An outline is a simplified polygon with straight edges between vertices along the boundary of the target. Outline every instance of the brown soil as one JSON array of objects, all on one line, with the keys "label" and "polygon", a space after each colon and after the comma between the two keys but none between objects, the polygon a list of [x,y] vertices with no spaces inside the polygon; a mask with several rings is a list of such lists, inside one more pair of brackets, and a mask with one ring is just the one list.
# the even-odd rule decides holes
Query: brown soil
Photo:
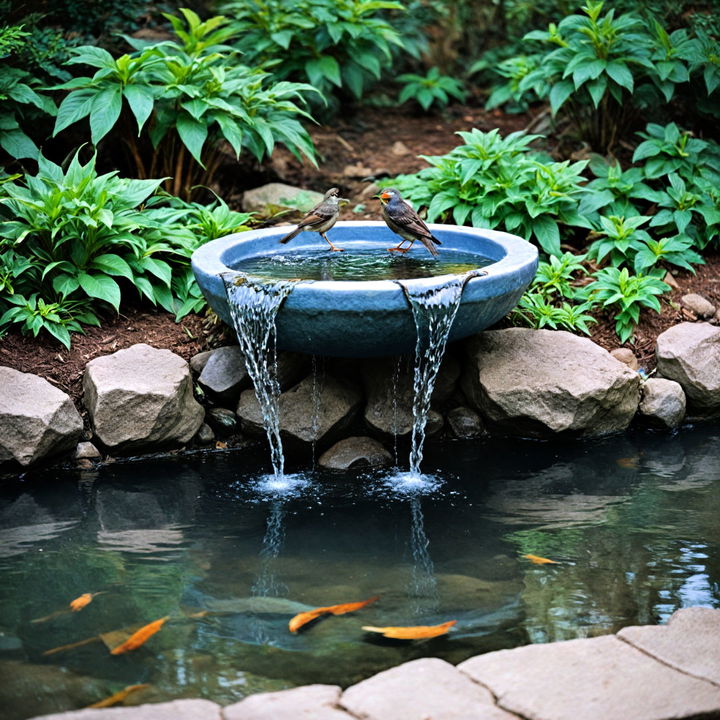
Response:
[{"label": "brown soil", "polygon": [[[377,219],[379,207],[367,192],[373,181],[382,177],[417,171],[427,164],[416,156],[444,154],[458,144],[459,138],[454,133],[459,130],[500,128],[503,133],[525,129],[534,119],[527,115],[505,115],[497,111],[490,113],[472,107],[459,107],[442,116],[417,115],[405,110],[372,109],[311,131],[320,159],[320,170],[299,162],[283,149],[277,150],[270,165],[264,168],[227,166],[222,179],[231,188],[225,195],[233,206],[239,206],[239,190],[269,181],[279,180],[321,191],[336,185],[353,201],[344,211],[342,219]],[[40,375],[71,395],[79,405],[83,368],[92,358],[143,342],[158,348],[167,348],[187,359],[199,351],[227,342],[232,336],[228,331],[210,320],[191,315],[176,325],[171,315],[142,308],[128,308],[117,316],[106,315],[101,328],[88,327],[85,335],[75,335],[70,351],[44,333],[37,338],[24,337],[14,330],[0,341],[0,364]],[[678,304],[684,293],[697,292],[720,308],[720,256],[714,255],[694,275],[684,272],[676,273],[677,288],[663,302],[663,313],[643,312],[634,345],[630,345],[647,371],[653,368],[655,339],[659,333],[678,322],[694,318]],[[614,331],[614,318],[608,315],[591,327],[593,340],[608,350],[620,346]]]}]

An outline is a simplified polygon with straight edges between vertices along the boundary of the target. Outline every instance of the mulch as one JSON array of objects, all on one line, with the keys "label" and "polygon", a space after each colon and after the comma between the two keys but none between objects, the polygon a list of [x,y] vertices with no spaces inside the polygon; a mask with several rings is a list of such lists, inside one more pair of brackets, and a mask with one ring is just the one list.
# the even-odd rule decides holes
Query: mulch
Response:
[{"label": "mulch", "polygon": [[[498,126],[503,134],[524,129],[535,119],[529,115],[507,115],[497,111],[489,112],[471,107],[455,107],[443,115],[420,115],[404,109],[367,109],[311,131],[320,159],[320,168],[301,163],[281,148],[275,151],[271,162],[261,168],[251,163],[226,165],[219,174],[216,191],[238,210],[241,191],[267,182],[280,181],[321,191],[337,185],[352,202],[344,210],[342,219],[377,219],[379,215],[378,201],[367,196],[367,188],[379,178],[417,171],[427,165],[418,155],[437,155],[446,153],[460,142],[455,132],[475,127],[488,131]],[[188,316],[177,324],[169,313],[131,305],[118,315],[105,314],[100,328],[88,327],[84,335],[75,334],[70,351],[44,332],[37,338],[21,336],[15,329],[0,341],[0,364],[40,375],[67,393],[80,405],[83,368],[93,358],[143,342],[158,348],[168,348],[188,361],[197,352],[232,341],[233,334],[211,317]],[[647,371],[653,370],[656,336],[678,322],[694,318],[680,306],[680,296],[690,292],[698,293],[720,308],[720,254],[707,257],[707,265],[697,267],[696,275],[683,271],[674,273],[678,288],[662,300],[662,312],[643,311],[634,344],[627,343]],[[591,339],[608,350],[621,346],[614,332],[614,317],[607,313],[592,327]]]}]

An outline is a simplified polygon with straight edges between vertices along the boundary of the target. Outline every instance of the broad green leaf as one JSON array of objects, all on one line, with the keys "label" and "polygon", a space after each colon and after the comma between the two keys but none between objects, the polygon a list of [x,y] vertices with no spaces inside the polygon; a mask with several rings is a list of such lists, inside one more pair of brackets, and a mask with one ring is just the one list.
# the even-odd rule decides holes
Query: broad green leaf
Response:
[{"label": "broad green leaf", "polygon": [[116,281],[106,275],[92,275],[82,271],[78,276],[78,281],[80,286],[88,296],[102,300],[107,302],[119,311],[121,296],[120,288]]},{"label": "broad green leaf", "polygon": [[204,167],[202,160],[202,149],[208,134],[208,129],[206,124],[193,118],[185,112],[181,112],[178,116],[176,126],[181,140],[191,153],[198,163]]},{"label": "broad green leaf", "polygon": [[122,88],[118,85],[108,87],[104,89],[97,94],[93,101],[90,116],[91,137],[93,144],[97,144],[113,127],[119,118],[122,107]]},{"label": "broad green leaf", "polygon": [[96,256],[91,262],[90,267],[109,275],[122,276],[132,281],[134,280],[134,276],[132,270],[125,260],[115,254],[109,253]]},{"label": "broad green leaf", "polygon": [[70,125],[86,116],[90,113],[97,91],[92,89],[82,89],[71,92],[63,101],[59,107],[53,132],[54,137],[61,131]]},{"label": "broad green leaf", "polygon": [[147,88],[139,85],[129,84],[124,87],[123,94],[129,105],[136,119],[138,127],[138,136],[139,136],[145,123],[152,112],[154,104],[154,96]]},{"label": "broad green leaf", "polygon": [[546,216],[536,217],[532,222],[532,229],[542,249],[549,255],[561,256],[560,239],[557,222]]}]

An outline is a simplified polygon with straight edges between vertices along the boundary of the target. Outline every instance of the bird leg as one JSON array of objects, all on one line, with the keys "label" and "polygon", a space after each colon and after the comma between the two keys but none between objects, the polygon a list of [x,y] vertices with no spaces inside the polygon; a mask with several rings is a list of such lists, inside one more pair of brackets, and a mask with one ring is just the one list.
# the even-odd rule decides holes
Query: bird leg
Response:
[{"label": "bird leg", "polygon": [[[412,245],[414,241],[403,238],[399,244],[395,247],[390,248],[386,249],[390,252],[395,252],[404,253],[408,252]],[[407,242],[410,243],[407,248],[403,248],[402,245]]]},{"label": "bird leg", "polygon": [[336,246],[330,241],[324,232],[319,233],[329,245],[332,251],[341,252],[345,250]]}]

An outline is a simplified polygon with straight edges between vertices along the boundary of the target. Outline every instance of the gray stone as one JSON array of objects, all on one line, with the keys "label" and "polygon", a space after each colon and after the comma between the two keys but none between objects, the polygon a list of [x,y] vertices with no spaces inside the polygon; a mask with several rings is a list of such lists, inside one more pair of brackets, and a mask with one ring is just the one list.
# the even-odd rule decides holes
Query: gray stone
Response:
[{"label": "gray stone", "polygon": [[105,446],[117,452],[125,452],[150,447],[186,444],[196,433],[203,421],[204,409],[193,397],[192,380],[188,364],[182,358],[168,350],[158,350],[143,343],[90,361],[86,367],[83,379],[84,403],[88,410],[96,435]]},{"label": "gray stone", "polygon": [[208,395],[217,402],[232,407],[237,403],[241,390],[249,386],[251,382],[245,366],[243,355],[239,346],[223,346],[212,351],[198,379],[199,384]]},{"label": "gray stone", "polygon": [[632,350],[625,348],[616,348],[610,351],[611,356],[617,360],[627,365],[632,370],[638,370],[639,364],[637,359]]},{"label": "gray stone", "polygon": [[701,319],[712,318],[717,310],[714,305],[704,297],[695,293],[691,293],[682,296],[681,301],[682,305],[690,310]]},{"label": "gray stone", "polygon": [[208,445],[214,442],[215,439],[215,435],[211,427],[207,423],[203,423],[200,427],[197,433],[195,438],[196,442],[202,445]]},{"label": "gray stone", "polygon": [[460,439],[468,439],[481,436],[484,432],[484,428],[480,416],[472,409],[465,407],[455,407],[447,413],[447,421],[454,436]]},{"label": "gray stone", "polygon": [[463,379],[463,388],[467,397],[486,419],[508,434],[540,437],[561,433],[585,436],[600,436],[626,429],[638,408],[640,377],[590,340],[562,331],[511,328],[484,332],[472,338],[467,347],[468,361]]},{"label": "gray stone", "polygon": [[427,437],[431,437],[440,433],[444,427],[445,422],[441,413],[431,408],[428,413],[425,429],[425,433]]},{"label": "gray stone", "polygon": [[24,467],[43,459],[71,450],[75,447],[82,434],[83,422],[70,397],[44,379],[34,374],[25,373],[0,365],[0,464],[13,463]]},{"label": "gray stone", "polygon": [[594,638],[533,645],[476,656],[460,664],[459,669],[489,689],[494,695],[499,706],[530,720],[608,720],[628,719],[637,720],[653,720],[689,718],[720,712],[720,688],[672,669],[613,636],[603,636]]},{"label": "gray stone", "polygon": [[345,470],[362,467],[379,467],[391,464],[393,460],[392,456],[382,444],[373,438],[356,436],[343,439],[334,445],[321,455],[318,462],[320,467],[333,470]]},{"label": "gray stone", "polygon": [[409,662],[381,673],[348,688],[342,695],[341,705],[356,716],[365,720],[465,720],[515,720],[515,716],[495,706],[492,695],[487,689],[472,681],[452,665],[438,658],[424,658]]},{"label": "gray stone", "polygon": [[270,693],[252,695],[232,705],[225,707],[223,711],[224,720],[301,720],[352,720],[351,716],[338,707],[341,690],[338,686],[316,684]]},{"label": "gray stone", "polygon": [[196,354],[190,359],[189,364],[192,371],[198,375],[202,372],[209,359],[212,354],[213,350],[207,350]]},{"label": "gray stone", "polygon": [[302,380],[311,371],[311,361],[310,356],[301,353],[289,352],[279,352],[277,356],[277,377],[281,390],[284,391],[292,387]]},{"label": "gray stone", "polygon": [[101,454],[94,444],[85,440],[84,442],[78,443],[75,453],[75,459],[97,459],[101,457]]},{"label": "gray stone", "polygon": [[227,432],[235,430],[238,424],[238,419],[236,413],[232,410],[225,408],[215,407],[208,410],[207,415],[207,421],[216,431]]},{"label": "gray stone", "polygon": [[270,183],[244,192],[242,198],[243,209],[247,212],[262,212],[268,209],[275,211],[279,209],[296,209],[304,213],[310,210],[323,199],[323,194],[281,183]]},{"label": "gray stone", "polygon": [[[281,394],[278,401],[281,433],[283,437],[307,443],[333,438],[348,425],[362,400],[361,395],[353,386],[339,380],[327,374],[318,384],[310,375],[289,390]],[[253,389],[241,393],[237,414],[247,429],[257,432],[263,431],[262,415]]]},{"label": "gray stone", "polygon": [[657,626],[636,626],[624,628],[616,635],[622,640],[666,664],[688,674],[712,682],[720,687],[720,610],[704,607],[692,607],[676,611],[667,625]]},{"label": "gray stone", "polygon": [[673,380],[681,385],[686,395],[689,413],[705,417],[720,417],[720,329],[708,323],[694,323],[684,322],[670,328],[658,336],[656,348],[658,376]]},{"label": "gray stone", "polygon": [[[43,720],[223,720],[222,709],[218,704],[202,699],[184,699],[169,702],[146,704],[130,707],[115,707],[99,709],[86,709],[41,716]],[[39,716],[31,720],[40,720]]]},{"label": "gray stone", "polygon": [[652,426],[664,429],[674,429],[678,427],[684,418],[686,409],[686,401],[685,394],[678,382],[661,378],[650,378],[642,385],[642,397],[639,407],[639,413],[644,421]]}]

